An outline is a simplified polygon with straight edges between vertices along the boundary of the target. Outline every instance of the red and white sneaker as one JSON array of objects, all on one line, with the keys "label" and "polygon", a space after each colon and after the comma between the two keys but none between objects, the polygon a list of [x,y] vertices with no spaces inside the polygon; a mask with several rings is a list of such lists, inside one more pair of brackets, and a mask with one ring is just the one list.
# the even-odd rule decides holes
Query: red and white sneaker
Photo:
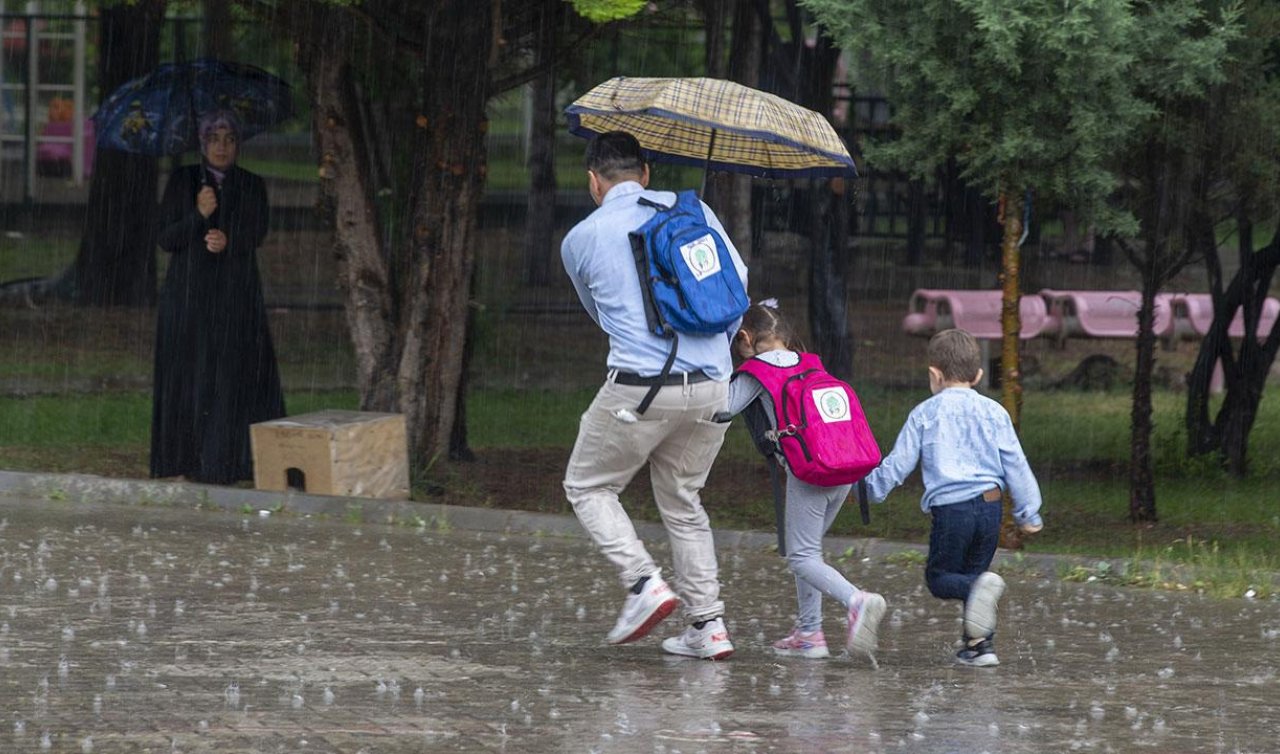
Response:
[{"label": "red and white sneaker", "polygon": [[701,629],[691,625],[680,635],[665,639],[662,644],[663,650],[671,654],[714,660],[724,660],[733,654],[734,648],[722,619],[718,617],[704,623]]},{"label": "red and white sneaker", "polygon": [[609,644],[620,644],[632,642],[643,638],[659,623],[671,614],[679,606],[679,601],[669,586],[658,574],[648,577],[640,594],[627,593],[625,602],[613,629],[606,635]]},{"label": "red and white sneaker", "polygon": [[793,628],[792,632],[787,636],[773,643],[772,646],[775,654],[784,657],[798,657],[810,659],[820,659],[829,657],[829,650],[823,633],[821,629],[811,632],[802,632],[797,628]]},{"label": "red and white sneaker", "polygon": [[886,608],[886,602],[880,594],[861,590],[854,598],[848,610],[847,644],[850,653],[873,654],[878,647],[878,627]]}]

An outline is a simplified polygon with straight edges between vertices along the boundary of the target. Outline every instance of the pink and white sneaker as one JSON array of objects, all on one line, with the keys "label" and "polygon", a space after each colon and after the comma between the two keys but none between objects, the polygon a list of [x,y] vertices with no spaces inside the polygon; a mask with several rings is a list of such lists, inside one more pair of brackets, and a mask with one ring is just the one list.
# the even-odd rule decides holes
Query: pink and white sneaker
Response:
[{"label": "pink and white sneaker", "polygon": [[829,657],[829,651],[822,629],[810,632],[801,632],[798,628],[794,628],[790,634],[772,644],[775,655],[783,657],[797,657],[809,659],[820,659]]}]

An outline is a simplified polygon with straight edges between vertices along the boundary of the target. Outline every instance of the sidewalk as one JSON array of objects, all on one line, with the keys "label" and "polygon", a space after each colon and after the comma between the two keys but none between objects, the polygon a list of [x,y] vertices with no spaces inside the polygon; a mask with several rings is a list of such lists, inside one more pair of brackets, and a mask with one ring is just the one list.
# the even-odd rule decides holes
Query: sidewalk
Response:
[{"label": "sidewalk", "polygon": [[[1280,604],[1074,583],[1009,565],[1009,588],[1000,606],[999,668],[962,668],[952,662],[960,626],[958,605],[929,596],[915,560],[855,555],[838,563],[855,583],[883,593],[890,607],[881,626],[877,668],[865,657],[840,657],[844,618],[828,601],[825,628],[834,656],[820,661],[778,659],[768,647],[793,621],[794,590],[783,562],[767,550],[772,533],[721,533],[720,561],[726,622],[737,651],[718,664],[664,655],[659,640],[684,629],[675,615],[639,642],[619,647],[603,642],[622,598],[613,573],[571,517],[370,501],[68,475],[0,473],[0,711],[0,751],[129,754],[142,751],[408,754],[427,751],[630,754],[634,752],[980,752],[1251,752],[1268,750],[1280,723],[1275,697]],[[827,545],[896,553],[914,546],[868,540],[830,540]],[[640,527],[659,563],[670,563],[670,548],[652,525]]]},{"label": "sidewalk", "polygon": [[[470,531],[512,534],[530,534],[587,539],[575,516],[497,509],[478,508],[414,501],[397,501],[317,495],[294,491],[274,492],[203,484],[110,478],[91,475],[0,471],[0,497],[39,498],[60,501],[224,510],[229,512],[258,511],[261,516],[286,515],[309,516],[364,523],[461,529]],[[863,558],[906,551],[927,552],[927,545],[874,538],[828,537],[824,541],[827,552],[857,552]],[[717,528],[714,532],[717,548],[768,551],[776,545],[776,534],[771,531],[740,531]],[[1020,553],[1019,560],[1046,575],[1056,575],[1064,563],[1092,563],[1095,559],[1039,553]],[[635,528],[644,541],[666,540],[666,533],[662,524],[636,521]],[[997,563],[1012,554],[1002,549],[997,554]]]}]

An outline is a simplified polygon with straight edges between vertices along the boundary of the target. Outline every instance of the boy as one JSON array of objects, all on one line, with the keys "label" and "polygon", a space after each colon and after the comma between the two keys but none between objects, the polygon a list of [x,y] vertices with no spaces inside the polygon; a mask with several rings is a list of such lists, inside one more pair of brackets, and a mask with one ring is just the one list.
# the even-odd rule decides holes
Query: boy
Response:
[{"label": "boy", "polygon": [[938,598],[964,600],[963,645],[957,654],[958,663],[973,666],[998,665],[993,643],[997,605],[1006,585],[999,575],[988,570],[997,547],[1002,513],[1002,490],[1008,489],[1014,501],[1013,517],[1023,532],[1033,533],[1042,529],[1040,492],[1009,417],[1003,406],[971,389],[982,379],[981,354],[977,341],[964,330],[952,329],[934,334],[928,345],[929,381],[933,396],[916,407],[910,414],[889,455],[865,479],[866,496],[879,503],[920,464],[925,490],[920,506],[933,517],[925,577],[930,592]]}]

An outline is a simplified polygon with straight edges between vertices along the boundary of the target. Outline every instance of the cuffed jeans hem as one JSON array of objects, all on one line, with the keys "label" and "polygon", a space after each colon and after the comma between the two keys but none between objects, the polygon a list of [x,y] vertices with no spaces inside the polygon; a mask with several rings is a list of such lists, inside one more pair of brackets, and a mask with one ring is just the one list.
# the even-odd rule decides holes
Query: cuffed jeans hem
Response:
[{"label": "cuffed jeans hem", "polygon": [[683,611],[686,622],[691,623],[707,620],[722,616],[724,613],[725,607],[723,601],[718,601],[708,606],[695,608],[686,606]]}]

